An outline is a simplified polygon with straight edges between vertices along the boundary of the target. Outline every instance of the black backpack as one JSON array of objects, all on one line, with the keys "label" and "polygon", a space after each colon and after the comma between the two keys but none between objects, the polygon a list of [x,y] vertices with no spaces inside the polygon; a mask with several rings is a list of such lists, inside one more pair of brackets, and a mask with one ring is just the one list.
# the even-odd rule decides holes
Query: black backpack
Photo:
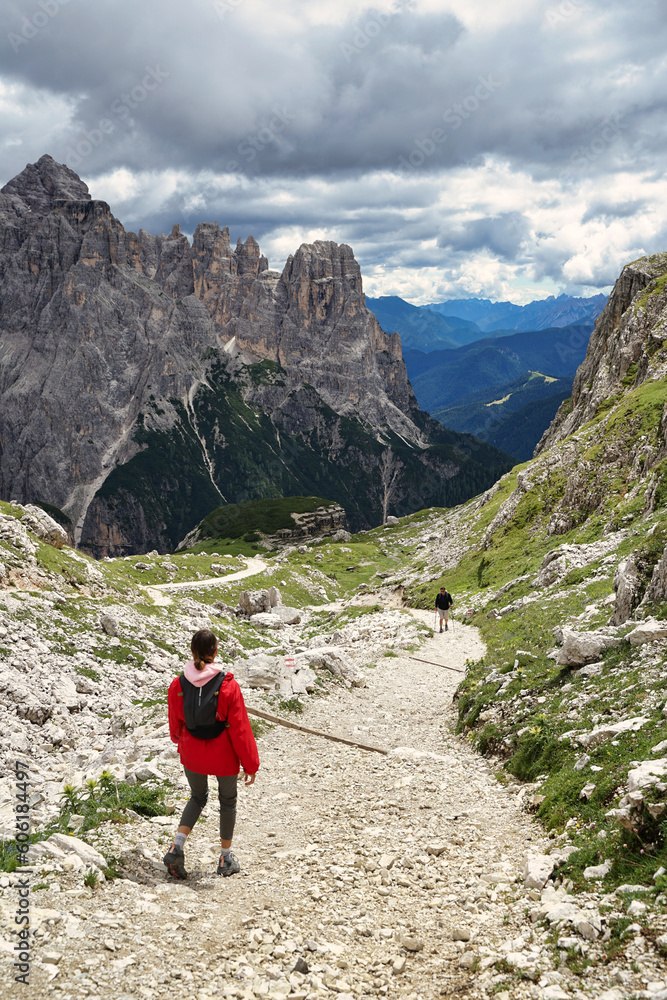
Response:
[{"label": "black backpack", "polygon": [[179,678],[183,696],[183,711],[186,727],[191,735],[198,739],[204,740],[213,739],[220,735],[229,725],[227,720],[221,721],[216,718],[218,697],[225,676],[225,672],[221,672],[214,677],[201,687],[196,686],[186,679],[183,673]]}]

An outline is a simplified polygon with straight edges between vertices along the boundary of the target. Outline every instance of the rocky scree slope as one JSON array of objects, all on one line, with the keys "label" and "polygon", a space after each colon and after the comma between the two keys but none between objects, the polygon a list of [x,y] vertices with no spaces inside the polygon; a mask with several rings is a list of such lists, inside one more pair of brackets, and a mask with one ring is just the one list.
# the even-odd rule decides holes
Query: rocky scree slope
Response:
[{"label": "rocky scree slope", "polygon": [[[618,644],[618,631],[584,632],[609,609],[610,567],[632,532],[593,543],[569,544],[565,556],[585,574],[577,581],[519,581],[499,594],[478,584],[479,560],[468,555],[516,481],[515,476],[496,492],[455,511],[429,510],[338,543],[319,537],[266,558],[267,567],[247,593],[224,578],[246,560],[218,553],[93,560],[63,546],[58,527],[42,513],[0,503],[2,686],[3,765],[7,776],[18,756],[30,753],[32,818],[36,835],[28,872],[12,871],[12,843],[3,846],[0,886],[1,946],[11,962],[17,882],[29,876],[33,888],[34,986],[57,995],[170,995],[185,982],[210,995],[311,997],[367,995],[429,997],[435,989],[478,997],[615,1000],[661,994],[667,987],[661,955],[667,924],[654,851],[621,889],[607,863],[615,849],[615,816],[590,833],[591,809],[633,770],[628,761],[655,738],[665,641],[633,648],[650,653],[650,693],[636,718],[627,664],[607,661],[564,673],[541,655],[547,626],[582,609],[578,627],[590,642]],[[214,878],[215,815],[209,814],[188,849],[194,880],[186,887],[167,882],[160,860],[185,793],[164,723],[166,684],[180,668],[190,635],[201,626],[220,634],[223,660],[240,680],[248,704],[290,716],[300,704],[307,724],[392,750],[387,758],[334,747],[278,729],[259,738],[264,765],[257,801],[242,797],[240,829],[245,877],[227,888]],[[496,719],[495,744],[508,767],[513,738],[537,772],[520,771],[503,790],[490,776],[500,759],[482,768],[472,749],[452,734],[447,708],[457,677],[420,659],[468,670],[459,698],[465,733],[480,733],[491,746],[487,711]],[[454,563],[443,578],[456,594],[457,618],[449,634],[431,635],[431,611],[414,617],[398,607],[404,586],[417,599],[426,574],[431,600],[441,577],[428,562]],[[548,775],[554,693],[572,703],[559,771],[577,784],[555,816]],[[608,700],[617,713],[602,735],[595,719],[604,700],[602,680],[622,685]],[[1,787],[0,818],[11,838],[15,789],[6,778]],[[174,579],[192,581],[193,588],[153,604],[154,587]],[[164,968],[164,945],[187,940],[192,957]],[[538,808],[552,829],[552,843],[545,842],[528,814]],[[465,614],[469,607],[490,645],[486,655]],[[480,571],[496,581],[507,565],[490,560]],[[523,559],[541,562],[522,534]],[[297,660],[297,671],[286,670],[286,654]],[[548,614],[530,620],[543,600]],[[618,757],[610,762],[603,751],[613,746]],[[218,585],[196,586],[213,575]],[[220,919],[229,931],[220,943]]]},{"label": "rocky scree slope", "polygon": [[[457,676],[407,654],[464,669],[466,657],[484,652],[475,630],[456,622],[450,634],[432,635],[430,613],[412,615],[391,606],[399,596],[391,589],[312,607],[312,598],[347,597],[410,566],[426,532],[440,533],[450,512],[433,510],[340,543],[317,539],[267,558],[268,569],[247,593],[224,578],[244,560],[217,553],[92,560],[68,549],[46,517],[2,503],[0,546],[4,570],[0,604],[3,650],[1,722],[8,737],[2,749],[6,775],[17,758],[29,754],[34,841],[27,869],[12,872],[11,843],[3,846],[0,880],[0,942],[6,974],[11,969],[17,887],[29,878],[32,889],[33,963],[30,985],[53,996],[170,996],[184,986],[199,996],[315,1000],[331,995],[426,998],[439,993],[476,997],[620,1000],[627,996],[658,996],[666,987],[659,949],[667,927],[664,917],[638,905],[627,916],[628,897],[591,886],[577,896],[563,872],[571,847],[568,839],[547,843],[524,810],[534,789],[514,780],[503,789],[471,749],[452,733],[448,709]],[[223,660],[239,679],[248,703],[292,718],[299,703],[305,724],[390,749],[387,757],[333,745],[277,727],[259,736],[263,768],[257,786],[240,797],[238,842],[244,875],[235,880],[215,879],[216,810],[207,811],[188,845],[189,883],[169,881],[160,862],[185,796],[181,771],[165,728],[165,688],[180,666],[192,630],[212,626],[221,637]],[[219,574],[219,587],[196,587],[165,605],[153,605],[145,587],[173,578],[197,580]],[[5,779],[0,787],[0,819],[11,838],[15,788]],[[287,652],[294,654],[298,669],[286,671]]]},{"label": "rocky scree slope", "polygon": [[398,336],[387,337],[365,304],[359,267],[349,246],[319,241],[290,256],[282,272],[272,271],[252,236],[232,249],[228,231],[211,222],[198,226],[191,244],[176,225],[169,236],[127,232],[103,201],[91,199],[86,185],[72,171],[45,155],[0,190],[0,430],[4,444],[0,460],[0,495],[10,500],[50,503],[71,518],[76,542],[96,556],[171,548],[215,506],[264,496],[323,494],[344,505],[353,528],[381,520],[383,456],[398,456],[401,487],[394,489],[393,508],[399,514],[427,503],[458,501],[486,487],[509,462],[505,456],[471,437],[445,431],[419,410],[407,378]]}]

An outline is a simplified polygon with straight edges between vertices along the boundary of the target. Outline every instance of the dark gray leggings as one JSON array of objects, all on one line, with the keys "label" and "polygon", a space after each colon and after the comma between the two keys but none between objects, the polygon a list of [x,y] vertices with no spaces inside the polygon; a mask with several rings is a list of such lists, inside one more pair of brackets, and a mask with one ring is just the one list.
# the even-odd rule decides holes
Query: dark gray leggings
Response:
[{"label": "dark gray leggings", "polygon": [[[236,816],[237,790],[237,775],[230,776],[217,776],[220,811],[220,836],[222,840],[232,840]],[[184,768],[185,774],[191,790],[191,796],[186,804],[180,820],[180,826],[186,826],[192,829],[206,804],[208,797],[208,776],[196,773]]]}]

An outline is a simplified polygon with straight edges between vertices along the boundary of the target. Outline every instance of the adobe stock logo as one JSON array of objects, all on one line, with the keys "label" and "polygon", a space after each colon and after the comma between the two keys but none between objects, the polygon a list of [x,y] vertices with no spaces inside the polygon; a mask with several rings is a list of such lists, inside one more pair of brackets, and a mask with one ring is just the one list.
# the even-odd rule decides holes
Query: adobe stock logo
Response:
[{"label": "adobe stock logo", "polygon": [[132,111],[148,98],[151,93],[158,89],[170,74],[157,66],[146,66],[146,75],[127,92],[121,94],[111,102],[108,115],[99,120],[96,127],[81,130],[78,138],[65,150],[65,162],[73,169],[77,169],[83,159],[92,153],[94,148],[100,146],[108,135],[116,132],[117,124],[111,116],[114,116],[124,122],[132,117]]},{"label": "adobe stock logo", "polygon": [[7,38],[15,53],[24,45],[37,36],[42,29],[48,25],[50,21],[57,16],[61,7],[67,4],[71,0],[39,0],[38,9],[31,17],[24,16],[21,22],[20,33],[9,32]]},{"label": "adobe stock logo", "polygon": [[[455,103],[442,114],[443,121],[450,131],[456,131],[462,127],[465,121],[475,114],[484,102],[488,100],[502,85],[501,81],[496,81],[491,74],[486,77],[478,77],[478,83],[473,92],[468,95],[460,102]],[[421,167],[425,160],[436,152],[437,148],[448,141],[448,133],[446,128],[435,128],[423,139],[416,138],[414,147],[408,155],[399,157],[399,163],[401,167],[413,170]]]}]

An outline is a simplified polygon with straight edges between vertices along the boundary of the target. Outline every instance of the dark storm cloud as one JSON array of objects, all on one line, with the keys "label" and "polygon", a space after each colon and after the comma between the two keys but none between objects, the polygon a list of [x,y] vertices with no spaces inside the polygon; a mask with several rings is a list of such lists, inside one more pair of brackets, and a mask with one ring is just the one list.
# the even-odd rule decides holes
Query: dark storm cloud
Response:
[{"label": "dark storm cloud", "polygon": [[469,251],[479,248],[487,249],[502,259],[513,261],[520,255],[522,245],[529,232],[529,226],[524,217],[518,212],[507,212],[493,218],[484,218],[474,219],[442,233],[438,239],[438,246],[456,251]]},{"label": "dark storm cloud", "polygon": [[582,217],[582,222],[585,223],[596,219],[607,218],[631,218],[637,216],[647,207],[647,203],[645,199],[635,199],[616,203],[612,203],[603,201],[599,201],[592,203]]},{"label": "dark storm cloud", "polygon": [[[633,115],[623,128],[639,155],[656,141],[650,122],[656,90],[646,84],[664,82],[664,17],[654,3],[634,5],[631,47],[617,33],[630,15],[616,5],[601,20],[607,30],[585,61],[573,58],[571,28],[550,28],[542,11],[522,23],[477,36],[467,32],[451,13],[419,14],[408,8],[390,15],[368,10],[340,25],[305,28],[269,12],[253,21],[253,0],[229,8],[222,21],[210,0],[193,0],[186,9],[172,0],[104,3],[69,0],[33,37],[18,44],[24,18],[33,19],[40,5],[29,0],[3,7],[0,18],[4,73],[28,85],[71,96],[75,122],[64,134],[60,158],[106,119],[114,127],[86,159],[87,170],[99,171],[120,163],[137,170],[167,157],[173,166],[240,169],[250,175],[347,171],[392,167],[439,131],[445,134],[422,164],[430,170],[462,163],[491,150],[519,162],[550,170],[578,150],[586,151],[609,115]],[[619,79],[618,60],[622,48],[624,63],[643,67],[639,81]],[[604,166],[594,155],[585,162],[590,171]],[[580,17],[593,17],[597,6],[591,5]],[[44,0],[55,8],[60,0]]]},{"label": "dark storm cloud", "polygon": [[[664,59],[667,25],[664,4],[655,0],[556,3],[488,4],[452,0],[438,11],[420,9],[419,0],[398,4],[389,12],[340,0],[336,7],[299,0],[272,5],[261,0],[192,0],[187,6],[175,0],[17,0],[0,7],[0,136],[0,177],[5,181],[46,151],[73,167],[94,186],[121,168],[143,181],[123,188],[121,220],[132,227],[168,232],[175,221],[190,233],[200,221],[216,219],[244,237],[249,233],[277,244],[279,230],[320,233],[355,244],[367,261],[452,269],[478,251],[517,269],[532,261],[534,279],[583,280],[585,268],[570,263],[580,250],[571,226],[596,227],[598,262],[590,266],[588,280],[606,279],[623,255],[663,231],[656,222],[627,237],[612,228],[618,220],[641,214],[643,197],[632,190],[632,177],[641,174],[659,186],[667,143],[667,64]],[[495,189],[475,183],[461,194],[460,178],[477,176],[489,160],[505,165],[505,175],[495,174]],[[148,197],[153,172],[157,189],[166,170],[178,176],[161,197]],[[516,195],[516,177],[539,203],[522,205]],[[451,184],[455,204],[442,200]]]}]

